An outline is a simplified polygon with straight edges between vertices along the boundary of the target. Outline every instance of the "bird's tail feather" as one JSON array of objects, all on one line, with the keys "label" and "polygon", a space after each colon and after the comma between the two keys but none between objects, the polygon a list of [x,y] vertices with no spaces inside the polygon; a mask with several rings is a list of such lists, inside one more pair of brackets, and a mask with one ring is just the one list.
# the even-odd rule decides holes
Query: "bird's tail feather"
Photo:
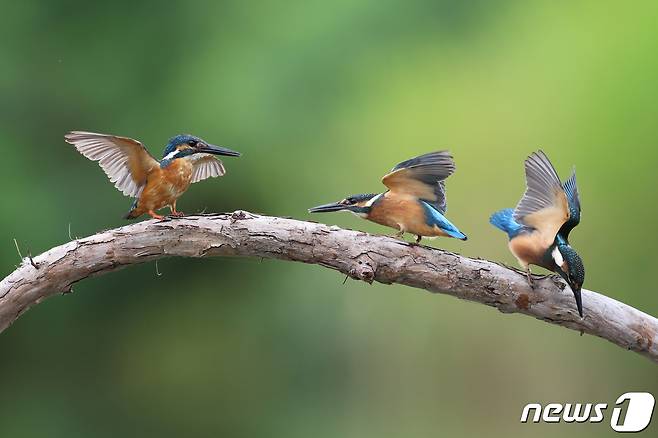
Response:
[{"label": "bird's tail feather", "polygon": [[425,210],[427,223],[431,225],[435,225],[448,235],[454,238],[466,241],[468,237],[464,234],[441,213],[437,209],[427,202],[420,200]]},{"label": "bird's tail feather", "polygon": [[143,212],[138,212],[137,209],[138,199],[135,199],[135,200],[132,205],[130,210],[124,217],[124,219],[130,220],[139,217],[142,213]]},{"label": "bird's tail feather", "polygon": [[125,214],[123,218],[127,220],[135,219],[139,215],[136,215],[134,210],[130,210],[126,215]]},{"label": "bird's tail feather", "polygon": [[522,227],[514,220],[513,215],[513,209],[509,208],[495,212],[491,215],[490,219],[490,223],[494,226],[507,233],[510,238],[517,234]]}]

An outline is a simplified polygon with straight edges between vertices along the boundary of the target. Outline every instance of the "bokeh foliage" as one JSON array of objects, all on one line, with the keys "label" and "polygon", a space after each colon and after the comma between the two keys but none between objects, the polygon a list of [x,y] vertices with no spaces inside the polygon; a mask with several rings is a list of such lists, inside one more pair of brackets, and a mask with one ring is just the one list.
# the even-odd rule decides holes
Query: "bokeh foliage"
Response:
[{"label": "bokeh foliage", "polygon": [[[379,178],[396,162],[433,149],[451,148],[459,168],[448,184],[449,218],[470,236],[468,243],[437,239],[431,245],[513,264],[504,235],[487,224],[489,212],[514,205],[523,191],[522,159],[540,146],[550,155],[563,179],[577,163],[584,220],[571,239],[587,264],[587,286],[656,315],[658,305],[653,268],[657,265],[655,224],[657,174],[658,2],[611,2],[392,0],[167,2],[2,1],[4,19],[0,32],[0,129],[3,144],[0,165],[4,191],[0,253],[4,276],[19,262],[12,239],[34,254],[67,241],[69,225],[75,237],[120,225],[130,203],[108,183],[99,168],[62,142],[63,133],[74,128],[114,133],[141,139],[158,155],[169,136],[187,131],[243,152],[241,159],[226,159],[227,176],[194,186],[178,205],[187,212],[246,210],[311,219],[305,208],[353,193],[381,190]],[[611,402],[630,389],[658,392],[655,364],[605,342],[519,316],[504,316],[488,308],[399,286],[367,285],[350,281],[322,268],[273,261],[176,259],[159,262],[160,278],[152,264],[80,283],[71,295],[51,299],[30,311],[0,337],[0,427],[3,436],[247,436],[280,437],[517,436],[599,436],[611,433],[607,425],[535,426],[518,424],[522,406],[530,401]],[[379,234],[390,231],[345,214],[312,218]]]}]

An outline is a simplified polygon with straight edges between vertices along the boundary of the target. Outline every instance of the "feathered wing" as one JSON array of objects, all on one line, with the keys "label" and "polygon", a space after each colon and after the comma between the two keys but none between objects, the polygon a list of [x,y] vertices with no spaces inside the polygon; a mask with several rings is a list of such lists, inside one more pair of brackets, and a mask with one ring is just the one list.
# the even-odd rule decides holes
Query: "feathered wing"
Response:
[{"label": "feathered wing", "polygon": [[569,206],[566,194],[556,172],[549,159],[541,150],[530,155],[525,162],[526,184],[526,190],[513,213],[513,220],[535,229],[541,234],[543,244],[548,247],[552,244],[560,228],[569,218]]},{"label": "feathered wing", "polygon": [[194,183],[201,181],[208,178],[223,176],[226,172],[224,167],[221,161],[210,154],[199,154],[192,156],[194,157],[193,170],[191,182]]},{"label": "feathered wing", "polygon": [[442,180],[438,182],[438,187],[434,190],[437,197],[436,201],[431,203],[437,210],[443,214],[447,213],[447,197],[445,187],[445,182],[446,181]]},{"label": "feathered wing", "polygon": [[125,196],[138,197],[145,184],[149,172],[155,167],[159,166],[159,162],[151,155],[139,141],[130,138],[111,135],[79,131],[72,131],[65,135],[66,142],[73,145],[78,151],[90,160],[97,161],[110,180]]},{"label": "feathered wing", "polygon": [[575,168],[574,168],[570,177],[563,185],[563,188],[566,194],[569,206],[569,218],[562,227],[560,231],[567,239],[571,230],[577,226],[580,222],[581,212],[581,204],[577,184]]},{"label": "feathered wing", "polygon": [[388,187],[391,192],[410,195],[427,202],[444,215],[447,208],[444,180],[455,172],[455,165],[452,157],[448,151],[438,151],[419,156],[400,163],[393,168],[391,172],[382,178],[382,183]]}]

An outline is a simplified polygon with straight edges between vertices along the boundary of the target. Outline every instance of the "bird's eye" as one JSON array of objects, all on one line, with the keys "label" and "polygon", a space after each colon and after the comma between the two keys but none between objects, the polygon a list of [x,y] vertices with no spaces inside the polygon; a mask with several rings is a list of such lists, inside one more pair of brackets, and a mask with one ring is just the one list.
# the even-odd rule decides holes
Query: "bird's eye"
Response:
[{"label": "bird's eye", "polygon": [[191,146],[195,146],[197,142],[195,141],[197,140],[190,140],[186,143]]}]

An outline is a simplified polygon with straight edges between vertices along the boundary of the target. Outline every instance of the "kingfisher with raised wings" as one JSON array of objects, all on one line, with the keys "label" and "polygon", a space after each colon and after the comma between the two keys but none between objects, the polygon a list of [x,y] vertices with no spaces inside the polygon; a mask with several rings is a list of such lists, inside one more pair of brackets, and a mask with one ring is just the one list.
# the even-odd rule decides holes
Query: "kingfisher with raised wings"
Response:
[{"label": "kingfisher with raised wings", "polygon": [[159,161],[150,154],[141,142],[127,137],[79,131],[72,131],[65,136],[66,142],[73,145],[79,152],[90,160],[97,161],[110,180],[125,195],[136,199],[125,219],[133,219],[145,214],[161,221],[165,217],[156,213],[160,208],[169,207],[173,216],[185,216],[176,207],[177,200],[192,184],[211,177],[223,176],[226,172],[222,163],[215,155],[240,157],[240,153],[226,148],[212,145],[197,137],[190,135],[179,135],[170,139],[164,150],[163,158]]},{"label": "kingfisher with raised wings", "polygon": [[423,155],[401,162],[382,178],[382,183],[389,189],[385,192],[377,194],[359,194],[350,196],[338,202],[322,205],[309,209],[309,213],[348,211],[373,222],[396,229],[395,237],[401,238],[406,232],[417,236],[416,243],[420,243],[423,236],[431,238],[441,236],[467,240],[466,236],[444,216],[447,208],[445,188],[445,181],[455,170],[455,165],[452,157],[448,151],[439,151]]},{"label": "kingfisher with raised wings", "polygon": [[528,282],[532,287],[532,279],[529,265],[534,264],[559,274],[569,285],[574,295],[579,315],[583,317],[581,290],[585,277],[585,269],[581,258],[569,243],[568,238],[571,231],[580,223],[581,205],[577,186],[575,170],[566,182],[562,183],[552,164],[544,152],[539,151],[530,155],[525,161],[526,191],[515,209],[504,209],[493,214],[490,219],[490,223],[508,234],[510,251],[526,271]]}]

